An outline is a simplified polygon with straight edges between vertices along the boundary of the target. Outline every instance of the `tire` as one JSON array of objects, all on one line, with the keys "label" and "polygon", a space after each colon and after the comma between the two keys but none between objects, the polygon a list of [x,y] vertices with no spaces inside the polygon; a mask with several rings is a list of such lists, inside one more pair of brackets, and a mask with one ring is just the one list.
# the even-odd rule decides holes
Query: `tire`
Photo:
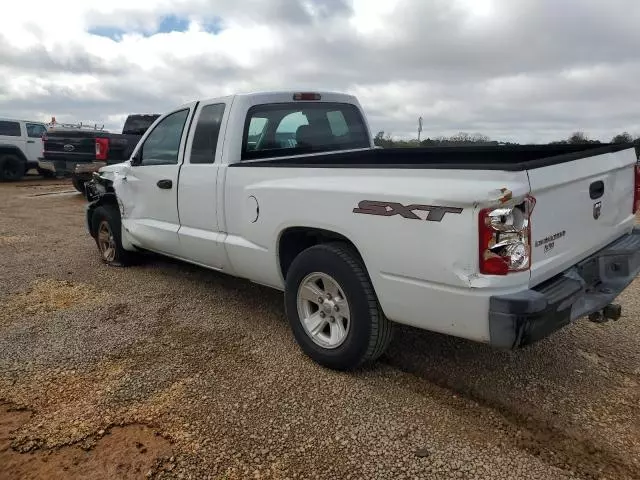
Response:
[{"label": "tire", "polygon": [[86,196],[86,192],[84,186],[84,181],[75,177],[72,178],[72,183],[75,189],[79,192],[83,194],[83,196]]},{"label": "tire", "polygon": [[39,175],[45,178],[53,178],[55,177],[55,173],[49,170],[43,169],[39,167],[37,167],[37,171]]},{"label": "tire", "polygon": [[7,154],[0,156],[0,181],[18,181],[24,176],[26,167],[25,164],[17,155]]},{"label": "tire", "polygon": [[[331,243],[313,246],[299,254],[292,263],[286,277],[285,298],[286,314],[295,338],[304,353],[320,365],[337,370],[351,370],[365,363],[374,361],[384,353],[392,337],[393,324],[382,312],[366,269],[359,257],[346,243]],[[332,292],[333,299],[320,301],[321,293]],[[349,320],[340,316],[346,306]],[[328,326],[320,326],[323,320]],[[311,318],[306,323],[302,318]],[[318,294],[314,302],[314,294]],[[340,309],[334,308],[341,305]]]},{"label": "tire", "polygon": [[102,261],[109,265],[122,267],[132,264],[135,254],[124,249],[122,245],[121,236],[121,222],[119,210],[113,205],[103,205],[96,208],[92,216],[92,230]]}]

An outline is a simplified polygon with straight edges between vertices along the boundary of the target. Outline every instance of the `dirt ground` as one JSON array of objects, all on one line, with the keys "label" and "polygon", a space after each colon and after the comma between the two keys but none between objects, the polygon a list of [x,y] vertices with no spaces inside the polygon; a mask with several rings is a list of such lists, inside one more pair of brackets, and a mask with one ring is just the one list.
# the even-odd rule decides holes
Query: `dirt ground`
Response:
[{"label": "dirt ground", "polygon": [[61,478],[84,480],[111,478],[127,479],[142,478],[162,463],[162,468],[172,469],[171,455],[172,451],[169,442],[142,425],[128,425],[124,427],[115,427],[107,431],[101,430],[93,436],[87,437],[81,444],[54,449],[41,449],[36,442],[19,445],[14,451],[11,440],[13,432],[28,424],[31,418],[30,412],[4,405],[0,409],[0,462],[3,472],[3,478],[35,479],[44,478],[48,479]]},{"label": "dirt ground", "polygon": [[243,479],[247,478],[388,479],[640,479],[640,306],[637,281],[622,295],[623,318],[600,326],[583,320],[526,349],[514,352],[497,351],[479,344],[407,328],[399,328],[388,352],[378,363],[354,373],[336,373],[317,366],[298,350],[284,318],[281,294],[248,282],[155,256],[132,268],[104,267],[84,226],[84,200],[68,183],[33,178],[14,184],[0,184],[0,479],[43,478],[176,478]]}]

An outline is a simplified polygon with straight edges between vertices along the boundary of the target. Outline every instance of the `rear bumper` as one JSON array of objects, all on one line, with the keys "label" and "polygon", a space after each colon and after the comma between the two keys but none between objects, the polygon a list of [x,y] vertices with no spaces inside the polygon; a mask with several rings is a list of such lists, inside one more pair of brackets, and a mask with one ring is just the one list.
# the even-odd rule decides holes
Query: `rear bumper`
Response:
[{"label": "rear bumper", "polygon": [[514,348],[534,343],[579,318],[601,310],[615,299],[634,279],[640,272],[640,228],[635,228],[630,234],[626,235],[552,279],[534,288],[513,294],[490,297],[489,315],[490,344],[497,347]]},{"label": "rear bumper", "polygon": [[76,176],[83,179],[89,180],[93,172],[98,171],[98,169],[108,164],[105,162],[80,162],[69,160],[56,160],[42,159],[38,161],[36,166],[43,170],[47,170],[60,176]]},{"label": "rear bumper", "polygon": [[38,168],[42,170],[48,171],[57,176],[61,177],[65,175],[66,171],[66,164],[60,161],[44,160],[38,160]]},{"label": "rear bumper", "polygon": [[55,168],[54,162],[40,159],[38,163],[37,167],[43,170],[49,171],[53,173],[55,173],[56,169]]},{"label": "rear bumper", "polygon": [[84,176],[90,179],[93,173],[97,171],[108,164],[106,162],[96,161],[97,162],[82,163],[78,163],[74,164],[73,169],[74,174],[80,176]]}]

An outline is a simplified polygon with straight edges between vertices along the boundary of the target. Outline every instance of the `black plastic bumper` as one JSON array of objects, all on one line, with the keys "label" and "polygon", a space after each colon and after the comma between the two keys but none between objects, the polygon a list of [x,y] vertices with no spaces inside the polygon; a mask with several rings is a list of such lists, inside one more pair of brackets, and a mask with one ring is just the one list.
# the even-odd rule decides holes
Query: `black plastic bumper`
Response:
[{"label": "black plastic bumper", "polygon": [[606,247],[557,276],[532,289],[508,295],[491,297],[489,314],[490,344],[497,347],[508,348],[516,348],[533,343],[547,336],[578,318],[600,311],[614,300],[633,280],[640,272],[640,229],[636,228],[629,234],[622,237]]}]

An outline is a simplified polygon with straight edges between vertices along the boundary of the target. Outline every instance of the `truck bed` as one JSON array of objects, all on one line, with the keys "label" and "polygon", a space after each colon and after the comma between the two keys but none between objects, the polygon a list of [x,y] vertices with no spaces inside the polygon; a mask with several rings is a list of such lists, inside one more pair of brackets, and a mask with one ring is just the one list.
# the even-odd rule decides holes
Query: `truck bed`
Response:
[{"label": "truck bed", "polygon": [[314,154],[285,158],[260,158],[260,154],[273,155],[273,151],[250,152],[250,157],[245,161],[232,164],[231,167],[273,167],[342,168],[385,168],[408,169],[452,169],[522,171],[534,169],[603,154],[616,152],[635,147],[636,154],[640,156],[640,143],[626,144],[524,145],[486,146],[461,146],[439,147],[375,149],[335,153]]}]

